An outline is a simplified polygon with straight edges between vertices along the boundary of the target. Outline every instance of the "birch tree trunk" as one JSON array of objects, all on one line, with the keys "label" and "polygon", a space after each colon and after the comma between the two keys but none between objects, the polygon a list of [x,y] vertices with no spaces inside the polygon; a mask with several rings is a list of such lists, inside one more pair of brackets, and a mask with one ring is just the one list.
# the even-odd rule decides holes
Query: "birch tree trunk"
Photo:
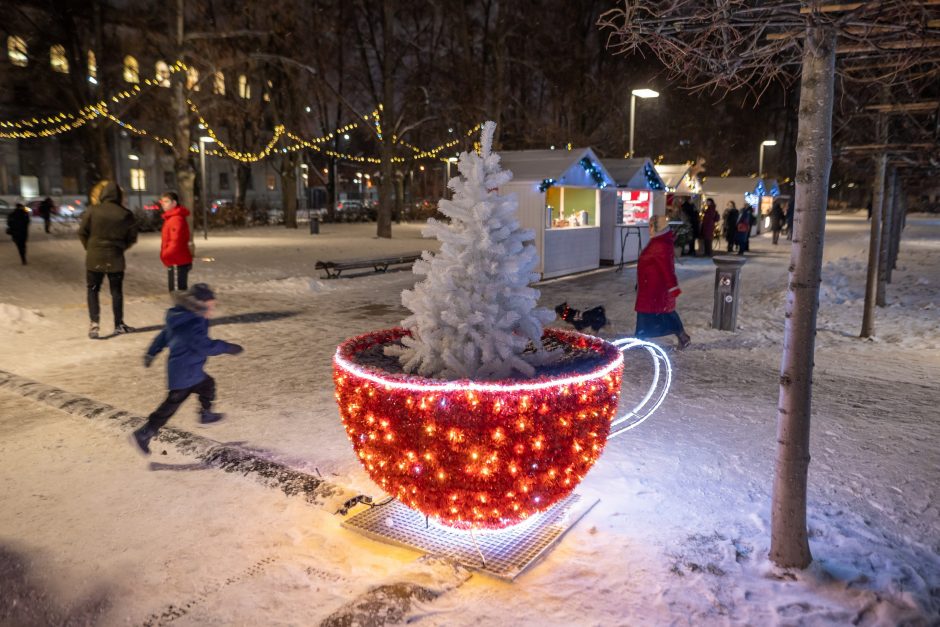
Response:
[{"label": "birch tree trunk", "polygon": [[888,171],[882,213],[882,235],[879,246],[876,298],[876,307],[886,307],[886,285],[888,281],[888,267],[889,248],[893,239],[894,213],[896,209],[894,205],[894,191],[896,176],[896,168],[892,167]]},{"label": "birch tree trunk", "polygon": [[888,282],[891,283],[892,272],[897,266],[897,261],[906,210],[905,196],[902,192],[903,185],[901,177],[897,177],[894,192],[896,210],[894,216],[894,226],[892,230],[893,236],[888,267]]},{"label": "birch tree trunk", "polygon": [[810,25],[804,46],[799,116],[795,205],[795,225],[791,256],[777,420],[777,449],[772,501],[770,557],[778,566],[804,568],[812,562],[806,524],[807,475],[810,458],[809,445],[815,336],[830,169],[832,160],[831,148],[835,50],[835,34],[827,28]]},{"label": "birch tree trunk", "polygon": [[876,160],[875,182],[873,192],[870,241],[869,246],[869,256],[862,326],[860,337],[865,338],[871,337],[874,333],[874,311],[878,279],[878,263],[882,238],[881,229],[885,200],[885,185],[887,156],[883,152]]}]

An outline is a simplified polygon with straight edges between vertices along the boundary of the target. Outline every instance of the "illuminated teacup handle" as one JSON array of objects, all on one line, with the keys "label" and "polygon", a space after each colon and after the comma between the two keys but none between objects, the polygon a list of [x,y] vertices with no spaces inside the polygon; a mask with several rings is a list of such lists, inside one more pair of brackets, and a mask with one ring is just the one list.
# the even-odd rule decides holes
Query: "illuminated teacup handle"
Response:
[{"label": "illuminated teacup handle", "polygon": [[[634,338],[625,338],[610,342],[625,354],[628,349],[643,348],[652,356],[654,364],[654,372],[653,381],[645,397],[631,410],[615,419],[611,423],[611,431],[608,440],[639,425],[652,415],[665,399],[671,385],[672,376],[670,363],[665,351],[659,346],[653,343]],[[663,369],[665,376],[661,387],[660,380]]]}]

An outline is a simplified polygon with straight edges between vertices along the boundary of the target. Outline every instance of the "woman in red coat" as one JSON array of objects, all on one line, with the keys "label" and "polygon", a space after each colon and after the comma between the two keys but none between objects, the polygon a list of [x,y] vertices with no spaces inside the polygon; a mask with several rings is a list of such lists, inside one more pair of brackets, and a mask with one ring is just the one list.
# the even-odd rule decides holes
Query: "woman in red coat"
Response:
[{"label": "woman in red coat", "polygon": [[164,192],[159,201],[163,211],[164,224],[162,230],[162,237],[160,259],[168,270],[168,286],[170,292],[187,289],[188,274],[192,267],[193,258],[190,247],[190,233],[187,218],[190,214],[189,210],[179,204],[177,194],[173,192]]},{"label": "woman in red coat", "polygon": [[649,223],[651,239],[640,255],[637,268],[637,293],[635,309],[637,313],[636,338],[658,337],[674,334],[678,337],[678,348],[683,349],[691,343],[690,336],[685,332],[681,319],[675,310],[676,298],[681,292],[679,288],[675,270],[674,235],[668,227],[668,218],[664,216],[654,216]]}]

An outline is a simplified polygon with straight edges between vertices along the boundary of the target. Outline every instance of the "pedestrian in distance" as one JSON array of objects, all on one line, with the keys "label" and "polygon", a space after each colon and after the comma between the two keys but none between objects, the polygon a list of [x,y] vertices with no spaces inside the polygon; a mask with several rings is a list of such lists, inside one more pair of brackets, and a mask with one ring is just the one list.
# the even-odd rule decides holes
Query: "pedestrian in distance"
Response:
[{"label": "pedestrian in distance", "polygon": [[190,231],[187,220],[190,213],[188,209],[179,204],[178,196],[175,192],[167,191],[161,195],[159,202],[163,210],[162,218],[164,222],[161,233],[161,245],[160,258],[168,273],[168,287],[170,292],[177,290],[186,290],[188,286],[188,275],[192,267],[193,258],[191,250]]},{"label": "pedestrian in distance", "polygon": [[198,282],[187,291],[175,293],[173,297],[175,304],[166,312],[165,326],[152,342],[144,357],[144,366],[149,367],[157,355],[165,348],[170,349],[167,365],[168,395],[158,408],[149,415],[146,423],[131,434],[131,442],[144,454],[150,455],[149,443],[191,394],[196,393],[200,404],[199,423],[204,425],[214,423],[222,419],[225,415],[212,411],[212,404],[216,397],[216,384],[214,379],[203,370],[208,357],[224,354],[237,355],[245,350],[240,345],[210,338],[208,334],[208,321],[212,317],[216,302],[215,295],[209,286]]},{"label": "pedestrian in distance", "polygon": [[739,211],[733,201],[728,201],[723,216],[723,232],[727,245],[727,253],[733,252],[737,236],[737,224],[739,216]]},{"label": "pedestrian in distance", "polygon": [[687,196],[681,205],[681,209],[683,220],[690,226],[692,233],[691,239],[689,243],[689,254],[696,257],[695,246],[695,241],[701,237],[701,225],[698,210]]},{"label": "pedestrian in distance", "polygon": [[27,245],[30,222],[29,210],[21,203],[17,203],[14,210],[7,217],[7,226],[6,233],[10,235],[18,251],[22,265],[27,265]]},{"label": "pedestrian in distance", "polygon": [[774,245],[778,244],[780,233],[784,226],[786,218],[784,211],[779,201],[775,200],[770,211],[770,216],[772,235],[772,241]]},{"label": "pedestrian in distance", "polygon": [[685,349],[691,342],[691,337],[685,332],[681,319],[676,311],[676,297],[681,294],[675,270],[674,236],[668,225],[668,218],[664,216],[653,216],[649,222],[650,241],[640,254],[637,267],[637,293],[635,307],[637,317],[635,334],[638,339],[676,335],[678,342],[678,349]]},{"label": "pedestrian in distance", "polygon": [[45,233],[50,233],[51,216],[54,211],[54,203],[50,197],[46,197],[38,206],[38,214],[43,220]]},{"label": "pedestrian in distance", "polygon": [[753,209],[748,203],[744,207],[741,211],[736,226],[736,237],[735,242],[738,249],[738,254],[741,255],[749,251],[749,242],[751,229],[753,222]]},{"label": "pedestrian in distance", "polygon": [[787,240],[792,240],[793,237],[794,219],[795,210],[792,204],[793,203],[788,201],[786,211],[786,218]]},{"label": "pedestrian in distance", "polygon": [[136,221],[132,213],[122,205],[123,191],[114,181],[104,180],[96,184],[89,196],[89,206],[82,216],[78,237],[86,251],[86,276],[87,298],[90,321],[89,338],[97,339],[100,333],[99,324],[100,313],[99,296],[104,277],[108,277],[114,321],[114,334],[123,334],[135,330],[124,323],[123,312],[123,279],[126,266],[124,254],[137,240],[137,230]]},{"label": "pedestrian in distance", "polygon": [[719,219],[719,217],[714,200],[710,198],[706,200],[701,225],[701,230],[704,252],[705,257],[711,257],[713,254],[713,244],[715,227]]}]

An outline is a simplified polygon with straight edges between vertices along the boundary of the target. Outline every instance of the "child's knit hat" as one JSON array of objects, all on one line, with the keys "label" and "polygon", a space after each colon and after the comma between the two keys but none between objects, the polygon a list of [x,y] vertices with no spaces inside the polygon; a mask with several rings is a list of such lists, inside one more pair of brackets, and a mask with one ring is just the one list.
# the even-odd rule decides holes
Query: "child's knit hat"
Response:
[{"label": "child's knit hat", "polygon": [[195,300],[204,302],[216,299],[214,292],[211,289],[206,283],[196,283],[189,289],[189,293]]}]

